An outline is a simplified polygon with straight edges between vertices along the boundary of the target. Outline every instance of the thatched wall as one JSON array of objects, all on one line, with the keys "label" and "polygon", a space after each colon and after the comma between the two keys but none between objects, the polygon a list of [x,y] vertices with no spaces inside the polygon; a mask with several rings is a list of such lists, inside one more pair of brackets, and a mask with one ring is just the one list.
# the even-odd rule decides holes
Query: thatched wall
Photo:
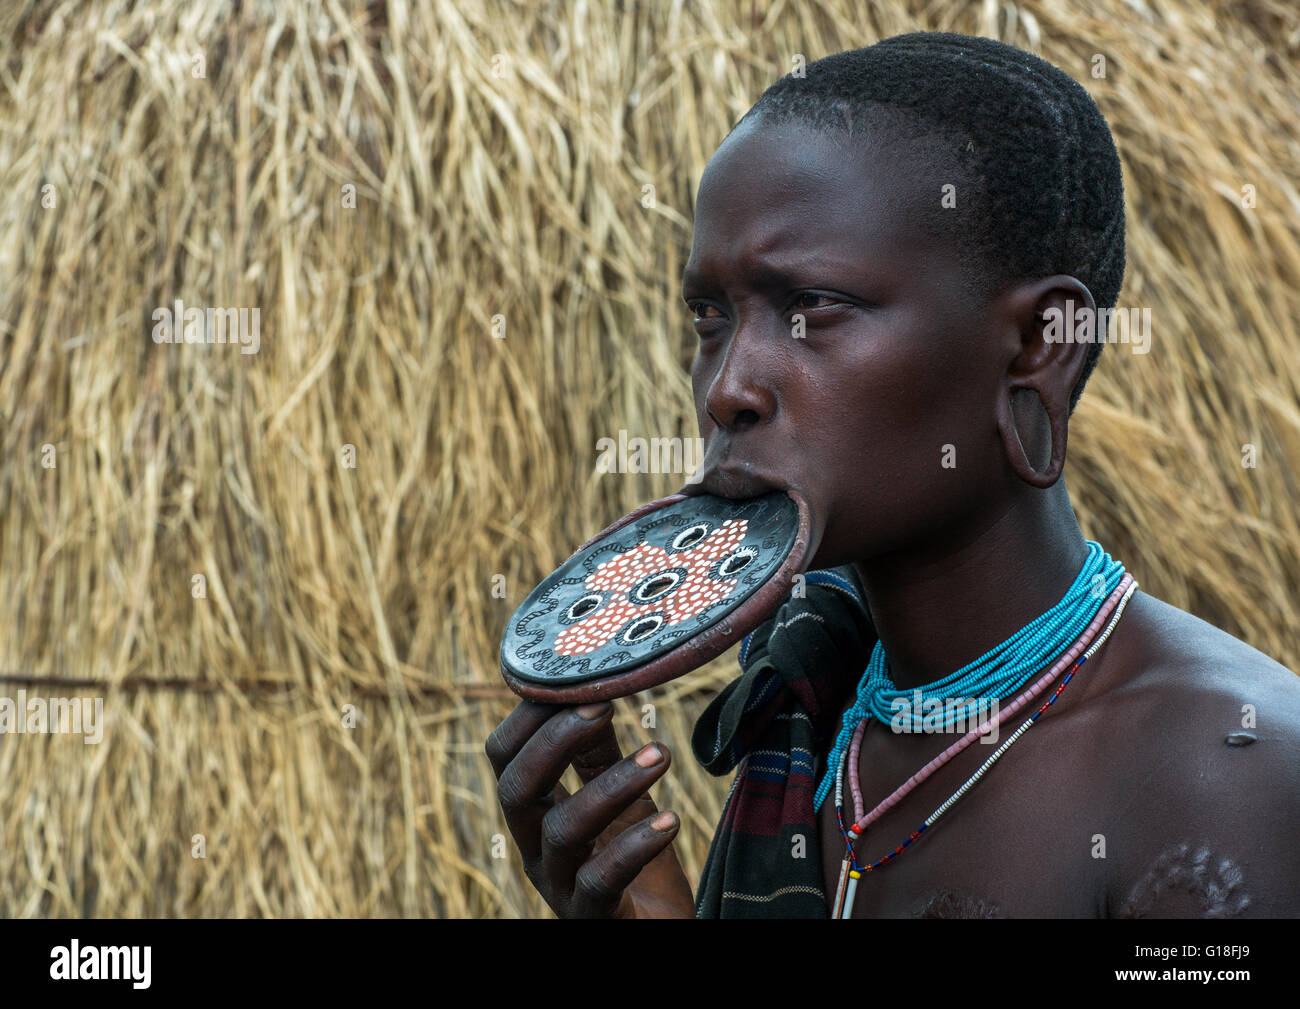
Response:
[{"label": "thatched wall", "polygon": [[[675,290],[689,245],[694,187],[715,144],[797,52],[808,60],[920,27],[990,35],[1039,52],[1087,85],[1112,125],[1125,167],[1131,245],[1123,303],[1153,308],[1154,341],[1146,357],[1108,350],[1073,421],[1069,479],[1082,522],[1157,595],[1209,619],[1286,663],[1300,651],[1300,533],[1294,504],[1300,449],[1299,15],[1283,1],[1220,5],[1146,0],[1012,4],[712,3],[184,3],[14,3],[0,13],[0,650],[0,691],[103,697],[103,743],[56,735],[0,737],[0,915],[532,916],[547,913],[510,856],[493,858],[492,837],[504,831],[482,742],[513,704],[494,668],[500,629],[523,595],[583,538],[638,503],[676,488],[681,476],[596,474],[598,437],[695,435],[686,371],[695,340]],[[689,756],[689,730],[704,701],[736,671],[733,658],[620,706],[624,743],[664,739],[677,759],[657,798],[684,818],[678,847],[689,873],[697,875],[729,781],[709,778]],[[260,349],[154,343],[152,311],[173,304],[259,308]],[[641,727],[642,703],[656,705],[656,730]]]}]

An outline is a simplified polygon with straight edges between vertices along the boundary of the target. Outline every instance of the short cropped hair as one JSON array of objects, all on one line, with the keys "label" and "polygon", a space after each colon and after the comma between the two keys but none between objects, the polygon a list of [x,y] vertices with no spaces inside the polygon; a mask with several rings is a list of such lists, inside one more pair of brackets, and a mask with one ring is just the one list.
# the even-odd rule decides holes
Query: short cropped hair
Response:
[{"label": "short cropped hair", "polygon": [[[1072,275],[1088,286],[1099,310],[1116,306],[1125,268],[1125,219],[1120,161],[1109,127],[1087,91],[1063,71],[1035,55],[986,37],[922,32],[887,38],[869,47],[837,53],[806,65],[803,76],[787,75],[769,87],[742,120],[795,121],[818,129],[858,136],[875,127],[892,128],[952,159],[941,165],[958,180],[956,208],[943,209],[937,192],[934,212],[921,226],[954,239],[977,271],[975,285],[987,294],[1011,281],[1062,274]],[[1102,350],[1104,333],[1097,333],[1069,402],[1072,412]]]}]

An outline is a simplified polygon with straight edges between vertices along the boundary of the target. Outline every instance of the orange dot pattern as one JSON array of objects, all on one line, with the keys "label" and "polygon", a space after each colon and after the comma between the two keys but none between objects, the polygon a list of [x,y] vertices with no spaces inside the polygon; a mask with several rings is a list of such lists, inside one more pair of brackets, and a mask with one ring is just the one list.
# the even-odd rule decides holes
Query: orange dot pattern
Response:
[{"label": "orange dot pattern", "polygon": [[[730,519],[690,549],[670,554],[661,547],[642,542],[632,549],[599,565],[583,582],[586,590],[610,592],[607,602],[581,621],[567,628],[555,637],[554,652],[567,657],[588,654],[610,641],[634,616],[663,612],[665,625],[676,624],[695,616],[733,591],[738,579],[710,579],[709,572],[715,562],[729,554],[743,542],[748,524],[747,519]],[[687,569],[677,586],[665,595],[646,603],[634,602],[628,596],[629,590],[648,575],[679,568]]]}]

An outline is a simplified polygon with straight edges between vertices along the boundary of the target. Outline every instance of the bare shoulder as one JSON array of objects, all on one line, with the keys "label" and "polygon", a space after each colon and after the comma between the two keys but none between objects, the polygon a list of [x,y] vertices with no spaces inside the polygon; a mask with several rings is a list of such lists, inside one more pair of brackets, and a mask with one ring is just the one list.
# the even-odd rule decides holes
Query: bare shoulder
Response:
[{"label": "bare shoulder", "polygon": [[1109,787],[1112,832],[1119,847],[1108,852],[1106,905],[1113,915],[1129,917],[1300,917],[1300,762],[1300,677],[1259,651],[1194,616],[1144,594],[1134,598],[1134,618],[1111,670],[1116,677],[1095,703],[1099,726],[1105,725],[1120,755]]},{"label": "bare shoulder", "polygon": [[1113,716],[1142,719],[1150,736],[1174,747],[1234,746],[1258,759],[1284,756],[1293,763],[1300,740],[1300,677],[1267,655],[1197,617],[1144,594],[1136,598],[1130,646],[1123,659],[1128,673],[1108,690],[1105,701]]}]

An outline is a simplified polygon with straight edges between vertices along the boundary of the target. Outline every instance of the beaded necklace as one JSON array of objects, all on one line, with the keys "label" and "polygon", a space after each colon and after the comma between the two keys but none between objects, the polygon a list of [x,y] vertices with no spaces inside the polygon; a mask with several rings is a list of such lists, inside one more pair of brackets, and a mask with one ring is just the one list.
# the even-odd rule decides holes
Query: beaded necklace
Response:
[{"label": "beaded necklace", "polygon": [[[843,724],[828,758],[827,770],[814,798],[814,809],[820,809],[834,782],[834,769],[848,747],[855,725],[868,714],[903,731],[951,731],[956,720],[967,716],[965,712],[944,707],[943,699],[962,697],[1004,700],[1019,692],[1036,672],[1049,665],[1053,657],[1061,655],[1081,634],[1124,575],[1123,565],[1111,559],[1098,543],[1087,540],[1088,556],[1073,583],[1058,603],[997,646],[949,676],[914,691],[898,690],[891,681],[883,644],[877,640],[853,705],[845,714]],[[919,695],[922,711],[935,702],[944,714],[939,724],[918,725],[912,700]]]},{"label": "beaded necklace", "polygon": [[[1074,644],[1054,663],[1050,670],[1002,711],[997,721],[999,726],[1040,695],[1068,665],[1069,671],[1055,691],[981,766],[964,784],[929,816],[908,838],[881,858],[865,866],[858,864],[853,845],[866,828],[991,727],[992,720],[984,722],[925,766],[865,816],[858,778],[859,754],[867,720],[874,712],[868,710],[859,718],[847,753],[839,745],[832,753],[836,769],[834,774],[837,822],[848,851],[841,868],[832,917],[850,918],[860,874],[878,869],[898,856],[960,799],[1059,697],[1080,667],[1096,652],[1111,634],[1138,584],[1102,552],[1107,573],[1117,566],[1120,576],[1117,585],[1097,610]],[[855,822],[845,829],[842,804],[844,770],[849,765]],[[1075,585],[1054,611],[1065,605],[1083,578],[1095,564],[1086,563]],[[859,692],[859,702],[846,714],[845,723],[859,709],[870,673],[870,666]],[[945,685],[977,664],[972,664],[932,686]],[[1109,616],[1109,622],[1100,636],[1092,640]],[[988,655],[1004,650],[1007,641]],[[1100,546],[1090,542],[1090,563],[1093,559],[1091,548]],[[1082,610],[1078,598],[1073,605]]]}]

